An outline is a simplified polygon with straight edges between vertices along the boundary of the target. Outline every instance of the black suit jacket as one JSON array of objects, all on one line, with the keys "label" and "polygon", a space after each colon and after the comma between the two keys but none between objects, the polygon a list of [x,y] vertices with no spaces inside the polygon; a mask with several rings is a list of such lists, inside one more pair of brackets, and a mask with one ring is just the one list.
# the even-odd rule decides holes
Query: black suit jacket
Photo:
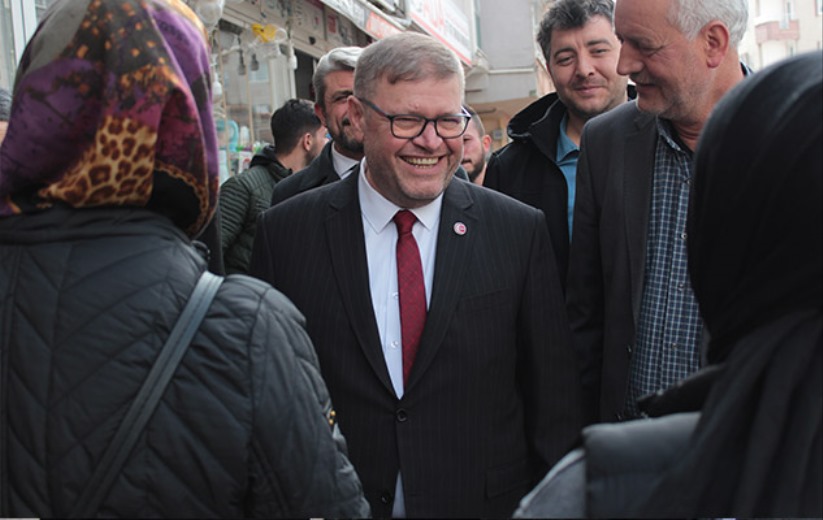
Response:
[{"label": "black suit jacket", "polygon": [[[397,472],[402,471],[408,517],[509,517],[519,500],[576,441],[580,426],[579,384],[570,345],[570,337],[552,250],[542,212],[500,194],[462,181],[452,181],[444,194],[430,307],[420,347],[402,399],[396,398],[386,366],[371,301],[361,210],[357,190],[358,173],[343,181],[313,190],[271,208],[261,216],[250,270],[285,293],[303,312],[354,463],[375,517],[390,517]],[[455,223],[464,223],[468,233],[454,233]]]},{"label": "black suit jacket", "polygon": [[567,287],[567,308],[574,338],[574,345],[582,365],[582,380],[587,411],[587,421],[613,421],[622,419],[627,390],[630,365],[643,288],[648,224],[655,150],[658,136],[656,118],[637,109],[636,102],[629,102],[589,121],[584,129],[577,172],[577,188]]}]

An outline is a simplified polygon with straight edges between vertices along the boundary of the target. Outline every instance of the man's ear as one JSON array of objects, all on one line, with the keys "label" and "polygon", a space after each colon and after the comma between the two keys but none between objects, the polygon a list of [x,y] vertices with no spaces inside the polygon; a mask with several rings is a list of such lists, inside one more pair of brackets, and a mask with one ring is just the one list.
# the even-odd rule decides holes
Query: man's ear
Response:
[{"label": "man's ear", "polygon": [[490,135],[487,134],[482,137],[481,141],[484,152],[488,153],[491,149],[492,139]]},{"label": "man's ear", "polygon": [[718,21],[712,21],[702,28],[699,37],[702,38],[706,54],[707,65],[711,68],[716,68],[721,64],[729,51],[730,43],[730,36],[728,28],[722,23]]},{"label": "man's ear", "polygon": [[301,141],[302,146],[305,151],[311,151],[314,138],[312,132],[308,132],[303,135]]},{"label": "man's ear", "polygon": [[321,122],[324,126],[328,126],[326,124],[326,120],[324,112],[319,103],[315,103],[314,106],[314,111],[317,116],[321,121]]},{"label": "man's ear", "polygon": [[364,108],[361,102],[354,95],[348,96],[348,109],[347,111],[350,122],[359,133],[363,134],[364,116]]}]

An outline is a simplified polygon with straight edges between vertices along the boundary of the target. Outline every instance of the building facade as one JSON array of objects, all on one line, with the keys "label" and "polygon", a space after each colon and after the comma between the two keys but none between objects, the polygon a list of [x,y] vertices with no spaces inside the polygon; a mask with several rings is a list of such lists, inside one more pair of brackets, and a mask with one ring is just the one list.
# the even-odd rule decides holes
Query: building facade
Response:
[{"label": "building facade", "polygon": [[[363,46],[392,34],[409,30],[427,33],[439,39],[455,52],[468,72],[474,67],[477,47],[476,42],[475,0],[183,0],[199,14],[211,32],[212,67],[215,117],[221,146],[220,159],[222,179],[243,170],[259,148],[272,141],[269,123],[271,113],[288,99],[295,97],[313,99],[311,79],[318,58],[335,46]],[[0,86],[11,89],[17,64],[27,41],[33,34],[39,19],[54,0],[0,0]]]},{"label": "building facade", "polygon": [[741,59],[756,71],[778,61],[797,54],[823,48],[823,0],[749,0],[749,24],[747,32],[740,46]]}]

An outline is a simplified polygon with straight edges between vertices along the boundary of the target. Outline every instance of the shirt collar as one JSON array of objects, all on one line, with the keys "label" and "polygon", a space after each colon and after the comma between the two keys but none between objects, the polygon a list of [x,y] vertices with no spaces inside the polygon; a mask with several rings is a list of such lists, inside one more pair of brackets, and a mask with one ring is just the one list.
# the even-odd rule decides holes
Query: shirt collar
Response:
[{"label": "shirt collar", "polygon": [[[391,202],[373,188],[366,178],[366,162],[365,157],[361,164],[361,173],[358,180],[358,190],[362,214],[375,233],[381,233],[391,221],[397,212],[404,209]],[[443,194],[442,193],[430,203],[419,208],[411,209],[421,224],[429,231],[433,231],[437,223],[441,211]]]},{"label": "shirt collar", "polygon": [[563,161],[571,154],[578,152],[579,150],[578,146],[569,138],[566,132],[568,121],[568,114],[565,114],[562,119],[560,125],[560,129],[557,140],[557,145],[556,160],[558,163]]},{"label": "shirt collar", "polygon": [[675,139],[672,126],[670,121],[659,117],[656,117],[656,122],[659,135],[669,147],[675,151],[681,152],[685,151],[679,143],[677,139]]},{"label": "shirt collar", "polygon": [[332,160],[335,171],[341,179],[347,176],[352,167],[356,165],[358,161],[345,156],[338,152],[332,143],[331,150]]}]

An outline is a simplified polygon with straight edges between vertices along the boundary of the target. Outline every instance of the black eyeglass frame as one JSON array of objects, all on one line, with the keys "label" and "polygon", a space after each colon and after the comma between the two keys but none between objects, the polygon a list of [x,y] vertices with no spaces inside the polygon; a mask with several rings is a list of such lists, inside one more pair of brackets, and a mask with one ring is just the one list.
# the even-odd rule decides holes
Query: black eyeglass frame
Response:
[{"label": "black eyeglass frame", "polygon": [[[363,98],[356,98],[361,102],[385,118],[389,120],[390,124],[390,131],[395,138],[402,139],[414,139],[418,137],[422,134],[429,123],[434,124],[435,133],[442,139],[454,139],[459,138],[465,134],[472,116],[464,107],[461,107],[461,113],[448,115],[439,116],[436,118],[427,118],[418,114],[396,114],[390,115],[384,111],[375,104],[367,99]],[[416,119],[423,122],[423,124],[418,132],[414,135],[397,135],[395,128],[395,119],[400,117]],[[461,132],[456,135],[446,137],[441,134],[438,125],[438,121],[444,118],[453,118],[456,117],[463,118],[464,122]]]}]

